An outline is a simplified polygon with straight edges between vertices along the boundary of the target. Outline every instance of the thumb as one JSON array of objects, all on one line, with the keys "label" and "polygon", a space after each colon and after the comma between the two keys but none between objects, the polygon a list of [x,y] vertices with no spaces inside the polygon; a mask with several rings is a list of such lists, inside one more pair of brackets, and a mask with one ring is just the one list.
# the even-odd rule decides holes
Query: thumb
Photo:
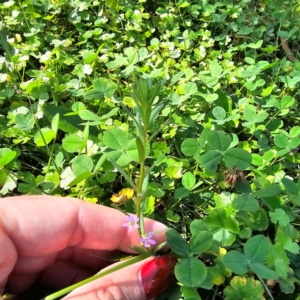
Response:
[{"label": "thumb", "polygon": [[174,281],[174,268],[177,262],[175,258],[169,255],[165,255],[157,257],[152,257],[140,262],[119,270],[76,289],[65,297],[64,300],[141,300],[152,299],[159,295],[163,291]]}]

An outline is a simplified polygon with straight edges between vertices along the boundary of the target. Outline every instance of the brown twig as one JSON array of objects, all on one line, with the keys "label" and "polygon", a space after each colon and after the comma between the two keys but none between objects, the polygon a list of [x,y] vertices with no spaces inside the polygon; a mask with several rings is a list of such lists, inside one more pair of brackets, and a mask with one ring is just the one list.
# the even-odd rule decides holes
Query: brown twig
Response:
[{"label": "brown twig", "polygon": [[287,57],[290,61],[295,61],[296,59],[293,53],[289,47],[285,38],[280,38],[281,42],[281,45]]}]

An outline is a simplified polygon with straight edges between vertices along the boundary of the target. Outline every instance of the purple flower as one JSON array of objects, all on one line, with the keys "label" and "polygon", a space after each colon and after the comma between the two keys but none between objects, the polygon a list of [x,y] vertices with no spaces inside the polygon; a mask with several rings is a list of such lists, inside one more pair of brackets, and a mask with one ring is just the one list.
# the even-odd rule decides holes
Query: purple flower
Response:
[{"label": "purple flower", "polygon": [[151,245],[149,244],[155,245],[156,243],[156,241],[152,239],[151,239],[154,234],[152,233],[154,232],[150,232],[147,234],[143,235],[140,239],[141,245],[142,243],[145,247],[149,247]]},{"label": "purple flower", "polygon": [[123,227],[128,227],[130,232],[133,229],[138,229],[139,227],[138,223],[139,219],[137,216],[133,215],[126,215],[127,224],[126,222],[125,224],[124,222]]}]

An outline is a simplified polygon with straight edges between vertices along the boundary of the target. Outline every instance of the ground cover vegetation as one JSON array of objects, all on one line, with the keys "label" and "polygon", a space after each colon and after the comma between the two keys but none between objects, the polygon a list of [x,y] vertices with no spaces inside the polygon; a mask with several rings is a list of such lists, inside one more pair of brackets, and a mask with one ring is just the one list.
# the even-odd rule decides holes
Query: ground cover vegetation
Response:
[{"label": "ground cover vegetation", "polygon": [[116,208],[136,215],[127,218],[127,226],[139,230],[145,248],[154,241],[143,230],[143,217],[154,218],[168,225],[167,240],[178,261],[175,270],[177,282],[158,299],[250,299],[299,299],[300,292],[299,219],[300,194],[299,165],[300,128],[299,101],[300,63],[298,59],[300,35],[299,3],[295,1],[247,0],[136,1],[124,0],[46,0],[2,1],[0,25],[0,173],[1,195],[40,194],[70,196]]}]

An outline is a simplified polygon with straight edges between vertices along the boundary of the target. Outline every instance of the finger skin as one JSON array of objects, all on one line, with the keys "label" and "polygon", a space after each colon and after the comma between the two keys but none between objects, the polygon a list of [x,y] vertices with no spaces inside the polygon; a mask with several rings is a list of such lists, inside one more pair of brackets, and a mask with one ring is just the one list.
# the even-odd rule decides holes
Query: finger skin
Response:
[{"label": "finger skin", "polygon": [[139,279],[139,272],[143,265],[156,258],[151,257],[143,261],[117,271],[104,277],[87,284],[75,290],[62,299],[64,300],[146,300],[145,293],[143,289],[142,284]]},{"label": "finger skin", "polygon": [[[19,196],[0,199],[0,243],[2,251],[0,253],[0,292],[4,287],[10,273],[16,274],[20,277],[30,274],[33,276],[62,257],[68,260],[72,259],[80,249],[80,254],[77,258],[78,264],[91,258],[87,254],[91,251],[113,250],[117,249],[127,252],[133,252],[130,247],[139,245],[139,237],[137,232],[133,231],[129,232],[128,228],[122,226],[126,221],[123,213],[112,208],[85,202],[75,199],[50,196]],[[145,227],[147,232],[166,229],[165,225],[145,218]],[[165,236],[163,232],[154,235],[158,244],[165,240]]]},{"label": "finger skin", "polygon": [[143,261],[117,271],[104,277],[87,284],[75,290],[64,298],[64,300],[136,300],[153,299],[159,295],[163,291],[175,280],[174,272],[174,268],[178,260],[168,254],[163,256],[149,258]]}]

